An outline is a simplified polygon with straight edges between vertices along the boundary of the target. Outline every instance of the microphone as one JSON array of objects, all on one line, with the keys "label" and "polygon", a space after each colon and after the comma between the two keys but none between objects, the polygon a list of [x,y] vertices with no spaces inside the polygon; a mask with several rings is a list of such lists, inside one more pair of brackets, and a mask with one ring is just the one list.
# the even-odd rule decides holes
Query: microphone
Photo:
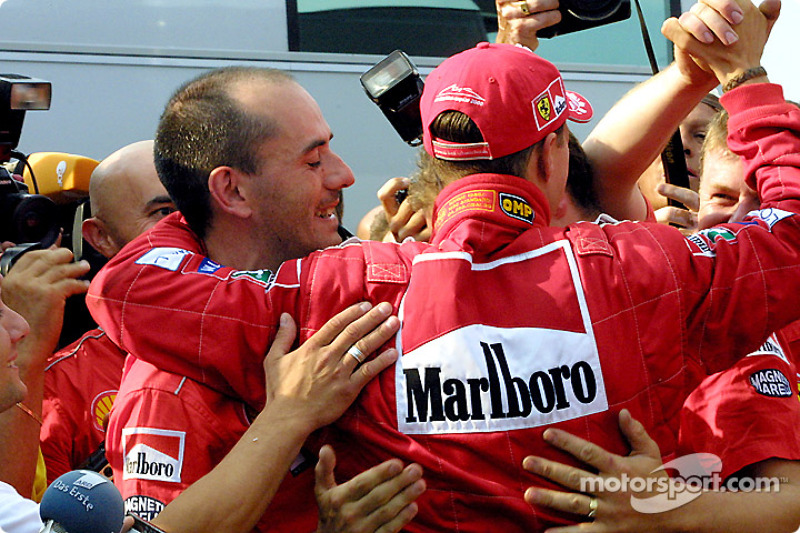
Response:
[{"label": "microphone", "polygon": [[18,173],[22,175],[25,182],[29,186],[29,191],[48,196],[58,204],[70,202],[88,196],[90,176],[99,162],[91,158],[67,153],[51,152],[38,152],[27,155],[27,164],[23,169],[18,167]]},{"label": "microphone", "polygon": [[88,470],[75,470],[60,476],[46,490],[40,504],[40,516],[44,524],[39,533],[119,533],[123,525],[124,507],[120,492],[108,479],[95,472]]}]

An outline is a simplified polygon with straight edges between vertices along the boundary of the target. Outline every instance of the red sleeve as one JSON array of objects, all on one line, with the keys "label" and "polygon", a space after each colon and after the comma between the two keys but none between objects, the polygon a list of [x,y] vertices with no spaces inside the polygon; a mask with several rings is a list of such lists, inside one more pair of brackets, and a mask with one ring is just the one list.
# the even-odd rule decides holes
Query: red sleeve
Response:
[{"label": "red sleeve", "polygon": [[165,373],[146,363],[136,360],[129,368],[115,404],[108,430],[107,455],[114,474],[114,481],[120,490],[126,503],[126,509],[151,519],[181,492],[216,466],[239,439],[247,427],[242,404],[225,397],[206,387],[177,375]]},{"label": "red sleeve", "polygon": [[239,271],[219,265],[205,257],[201,244],[177,213],[164,219],[151,230],[130,243],[105,266],[92,281],[86,302],[96,321],[120,347],[143,360],[150,361],[163,370],[191,378],[225,394],[243,399],[258,411],[264,403],[264,379],[262,362],[272,342],[281,311],[292,312],[292,298],[297,290],[297,273],[291,269],[282,269],[273,284],[273,273],[266,271]]},{"label": "red sleeve", "polygon": [[43,401],[42,412],[42,418],[43,422],[40,434],[40,445],[42,454],[45,461],[48,485],[60,476],[74,469],[71,459],[73,438],[79,432],[65,410],[61,408],[61,403],[58,397],[46,395]]},{"label": "red sleeve", "polygon": [[800,404],[798,400],[794,367],[779,357],[764,354],[747,356],[729,370],[710,376],[689,396],[681,412],[679,440],[679,454],[713,453],[722,459],[721,477],[725,478],[749,465],[772,458],[800,460]]},{"label": "red sleeve", "polygon": [[47,468],[47,476],[49,483],[63,473],[79,468],[99,447],[105,438],[104,422],[116,397],[122,373],[124,355],[101,330],[91,330],[71,345],[54,354],[45,370],[43,407],[42,412],[43,423],[40,438],[41,449]]}]

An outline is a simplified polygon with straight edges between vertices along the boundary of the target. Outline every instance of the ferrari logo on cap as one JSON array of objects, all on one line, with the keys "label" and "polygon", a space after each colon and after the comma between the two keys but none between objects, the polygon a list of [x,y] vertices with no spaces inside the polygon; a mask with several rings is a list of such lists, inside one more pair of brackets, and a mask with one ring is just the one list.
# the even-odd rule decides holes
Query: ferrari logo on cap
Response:
[{"label": "ferrari logo on cap", "polygon": [[544,121],[550,121],[551,117],[551,111],[552,109],[550,100],[548,96],[546,94],[536,102],[536,107],[539,114]]}]

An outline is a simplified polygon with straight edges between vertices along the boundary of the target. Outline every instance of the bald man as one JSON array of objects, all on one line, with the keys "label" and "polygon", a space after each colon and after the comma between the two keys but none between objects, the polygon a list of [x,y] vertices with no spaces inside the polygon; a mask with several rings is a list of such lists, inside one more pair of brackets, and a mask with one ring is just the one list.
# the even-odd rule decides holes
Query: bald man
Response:
[{"label": "bald man", "polygon": [[[46,466],[48,483],[66,472],[81,467],[94,453],[94,459],[104,462],[104,453],[99,449],[105,438],[104,420],[117,394],[126,353],[115,346],[101,329],[94,329],[52,356],[45,370],[43,417],[40,440]],[[106,258],[112,257],[128,242],[174,211],[175,207],[157,176],[153,160],[153,141],[149,140],[127,145],[105,158],[95,169],[90,180],[90,200],[93,216],[83,222],[82,231],[85,240]]]},{"label": "bald man", "polygon": [[106,258],[112,257],[128,242],[151,227],[162,218],[176,209],[158,177],[153,160],[153,140],[135,142],[120,149],[103,160],[93,172],[90,182],[90,200],[93,217],[83,222],[82,231],[84,238],[99,252]]}]

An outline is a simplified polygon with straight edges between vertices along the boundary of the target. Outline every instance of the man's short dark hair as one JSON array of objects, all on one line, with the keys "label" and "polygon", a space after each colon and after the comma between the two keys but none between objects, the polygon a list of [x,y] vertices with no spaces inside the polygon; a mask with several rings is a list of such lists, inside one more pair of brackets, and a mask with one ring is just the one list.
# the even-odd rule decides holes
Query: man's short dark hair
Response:
[{"label": "man's short dark hair", "polygon": [[[452,181],[470,175],[484,173],[503,174],[524,177],[529,159],[533,151],[541,145],[541,141],[532,146],[506,156],[491,160],[450,161],[437,159],[421,149],[417,163],[418,169],[412,177],[408,197],[412,206],[416,211],[432,204],[439,191]],[[456,111],[447,111],[440,114],[431,124],[431,133],[435,138],[458,143],[479,143],[484,141],[483,136],[475,123],[466,114]],[[560,140],[567,141],[566,128],[562,125],[556,132]]]},{"label": "man's short dark hair", "polygon": [[[536,144],[515,153],[495,159],[489,160],[478,159],[469,161],[450,161],[442,162],[445,166],[462,177],[479,173],[489,173],[513,175],[523,177],[531,153]],[[431,135],[436,138],[457,143],[478,143],[483,142],[484,138],[478,127],[466,114],[456,111],[448,111],[440,114],[430,125]]]},{"label": "man's short dark hair", "polygon": [[576,208],[580,210],[582,219],[587,220],[595,219],[602,212],[595,188],[593,167],[579,140],[570,132],[569,139],[569,170],[566,185],[566,191],[573,201]]},{"label": "man's short dark hair", "polygon": [[257,173],[259,165],[257,149],[263,141],[275,135],[277,127],[269,118],[268,112],[257,115],[246,111],[230,94],[231,88],[239,82],[260,81],[271,83],[295,82],[290,75],[280,70],[243,67],[229,67],[208,72],[186,83],[171,97],[159,122],[155,140],[154,158],[159,177],[178,208],[194,231],[203,239],[212,219],[208,178],[213,169],[222,166],[229,166],[247,173]]}]

